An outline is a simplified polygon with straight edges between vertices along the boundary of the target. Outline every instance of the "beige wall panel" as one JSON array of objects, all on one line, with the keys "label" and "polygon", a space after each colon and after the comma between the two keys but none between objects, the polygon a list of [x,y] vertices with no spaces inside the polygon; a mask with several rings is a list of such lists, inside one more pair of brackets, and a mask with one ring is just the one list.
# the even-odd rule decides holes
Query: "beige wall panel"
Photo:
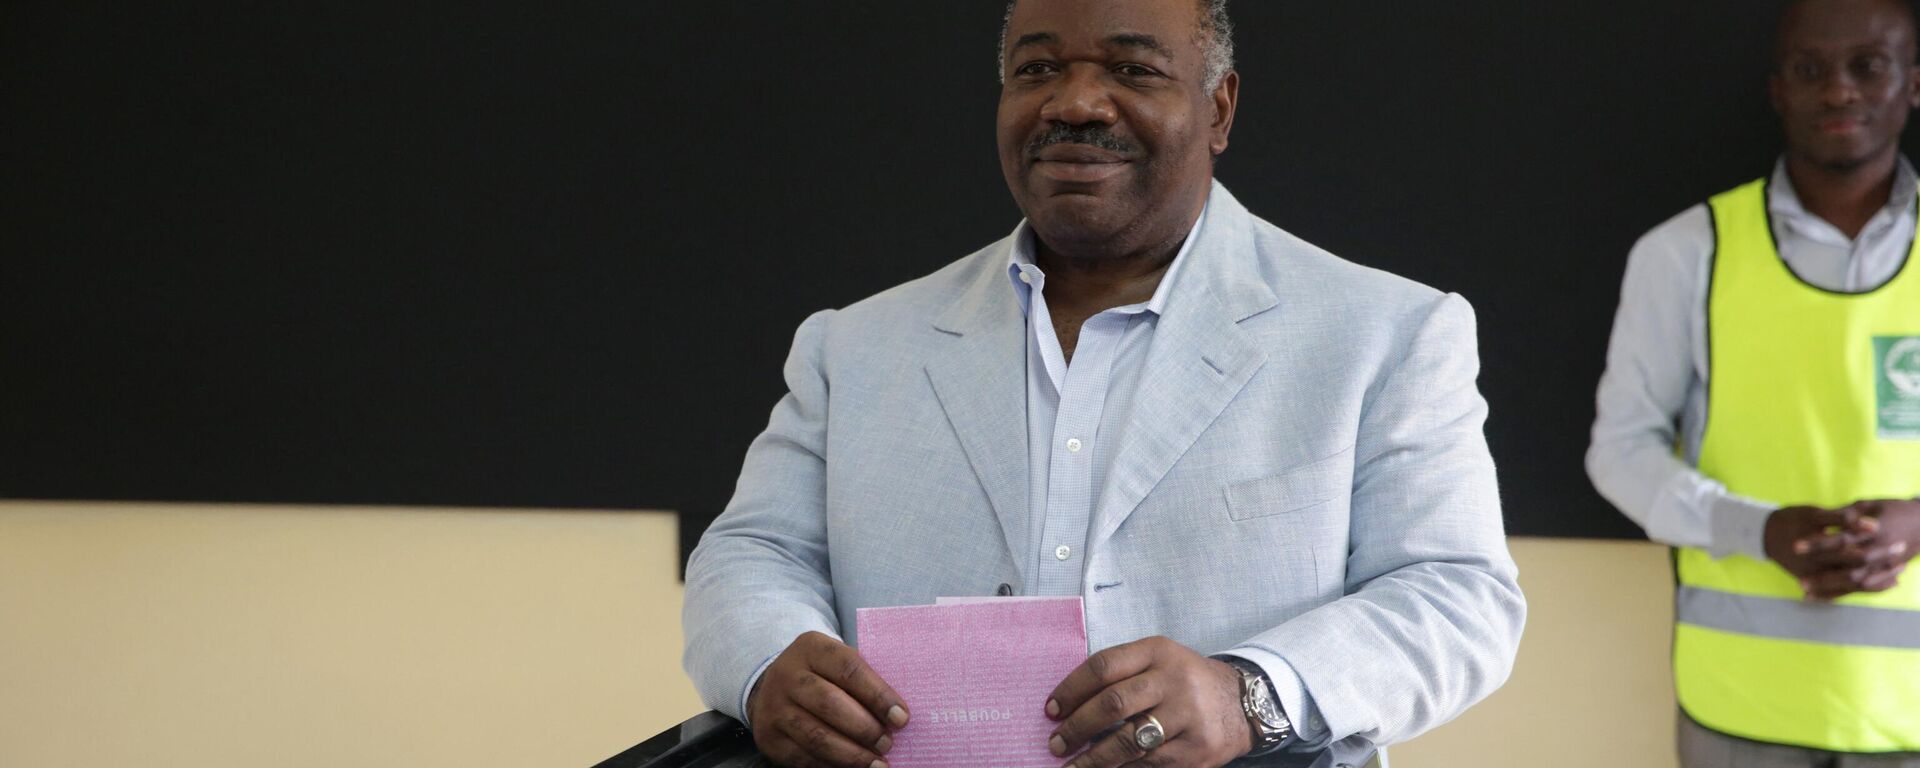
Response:
[{"label": "beige wall panel", "polygon": [[[702,709],[678,665],[681,636],[673,517],[663,513],[418,510],[0,502],[0,766],[483,766],[587,766]],[[1515,674],[1506,687],[1468,715],[1394,751],[1394,766],[1670,766],[1673,704],[1667,677],[1670,578],[1664,548],[1646,544],[1518,538],[1512,543],[1533,610]]]},{"label": "beige wall panel", "polygon": [[1393,768],[1436,768],[1465,765],[1572,768],[1660,768],[1677,765],[1673,746],[1675,702],[1669,675],[1673,584],[1667,548],[1647,542],[1612,542],[1514,537],[1511,544],[1531,610],[1514,672],[1506,686],[1459,718],[1391,751]]},{"label": "beige wall panel", "polygon": [[675,520],[668,514],[393,510],[15,503],[0,504],[0,766],[586,766],[699,709],[680,668]]}]

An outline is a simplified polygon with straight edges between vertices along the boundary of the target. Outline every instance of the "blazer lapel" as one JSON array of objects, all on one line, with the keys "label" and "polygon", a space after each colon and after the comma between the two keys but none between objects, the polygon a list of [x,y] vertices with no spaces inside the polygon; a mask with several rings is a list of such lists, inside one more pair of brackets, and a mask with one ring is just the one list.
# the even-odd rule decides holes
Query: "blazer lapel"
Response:
[{"label": "blazer lapel", "polygon": [[1024,551],[1029,506],[1025,322],[1004,267],[1011,238],[984,253],[976,272],[956,301],[935,321],[935,327],[954,338],[932,350],[934,356],[925,368],[938,400],[998,518],[1009,550],[1025,581],[1027,559],[1017,556]]},{"label": "blazer lapel", "polygon": [[1216,181],[1203,224],[1170,293],[1165,315],[1158,320],[1129,418],[1119,434],[1118,443],[1090,525],[1088,543],[1091,547],[1107,540],[1268,359],[1237,323],[1274,306],[1278,299],[1261,275],[1251,236],[1251,215]]}]

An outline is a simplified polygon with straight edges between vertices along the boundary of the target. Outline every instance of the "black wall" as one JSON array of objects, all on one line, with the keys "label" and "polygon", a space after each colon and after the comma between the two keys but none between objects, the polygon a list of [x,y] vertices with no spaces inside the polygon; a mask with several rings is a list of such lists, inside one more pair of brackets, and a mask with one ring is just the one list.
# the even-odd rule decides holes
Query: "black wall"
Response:
[{"label": "black wall", "polygon": [[[689,542],[726,501],[743,450],[783,390],[778,371],[794,326],[811,310],[844,304],[937,267],[1005,234],[1017,222],[994,157],[996,2],[614,3],[467,2],[204,5],[7,2],[0,15],[0,497],[681,509]],[[1244,0],[1236,5],[1243,105],[1219,175],[1253,211],[1342,255],[1466,295],[1480,313],[1485,393],[1512,533],[1617,538],[1638,532],[1590,490],[1580,463],[1625,252],[1639,233],[1706,195],[1768,171],[1778,142],[1762,86],[1775,5],[1741,1],[1321,3]]]}]

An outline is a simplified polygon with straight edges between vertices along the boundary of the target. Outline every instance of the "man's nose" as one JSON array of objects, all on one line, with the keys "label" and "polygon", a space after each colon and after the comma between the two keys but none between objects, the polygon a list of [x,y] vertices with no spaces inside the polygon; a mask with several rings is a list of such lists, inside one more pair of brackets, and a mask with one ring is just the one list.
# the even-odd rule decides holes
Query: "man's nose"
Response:
[{"label": "man's nose", "polygon": [[1823,102],[1829,106],[1838,107],[1847,106],[1855,103],[1861,99],[1860,87],[1853,77],[1842,68],[1836,68],[1835,72],[1824,80],[1821,87],[1821,95]]},{"label": "man's nose", "polygon": [[1113,124],[1116,118],[1115,111],[1104,70],[1097,66],[1071,66],[1062,76],[1055,91],[1044,106],[1041,117],[1045,120],[1070,125],[1083,125],[1091,123]]}]

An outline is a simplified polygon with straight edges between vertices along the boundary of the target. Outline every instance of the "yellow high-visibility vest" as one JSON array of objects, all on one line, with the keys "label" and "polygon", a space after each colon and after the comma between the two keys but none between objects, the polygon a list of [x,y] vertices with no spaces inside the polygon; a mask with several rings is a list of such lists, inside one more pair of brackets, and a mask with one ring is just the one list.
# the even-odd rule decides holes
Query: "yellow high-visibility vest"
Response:
[{"label": "yellow high-visibility vest", "polygon": [[[1900,272],[1881,288],[1859,293],[1828,291],[1804,282],[1780,259],[1771,231],[1764,178],[1715,196],[1709,201],[1716,238],[1708,307],[1709,358],[1707,415],[1698,468],[1734,493],[1781,504],[1835,507],[1862,499],[1920,496],[1920,274],[1912,248]],[[1796,579],[1774,562],[1733,555],[1718,559],[1701,549],[1681,548],[1675,556],[1678,581],[1674,662],[1678,703],[1696,721],[1719,732],[1754,740],[1845,752],[1920,751],[1920,575],[1907,573],[1892,591],[1850,595],[1832,603],[1806,601]]]}]

